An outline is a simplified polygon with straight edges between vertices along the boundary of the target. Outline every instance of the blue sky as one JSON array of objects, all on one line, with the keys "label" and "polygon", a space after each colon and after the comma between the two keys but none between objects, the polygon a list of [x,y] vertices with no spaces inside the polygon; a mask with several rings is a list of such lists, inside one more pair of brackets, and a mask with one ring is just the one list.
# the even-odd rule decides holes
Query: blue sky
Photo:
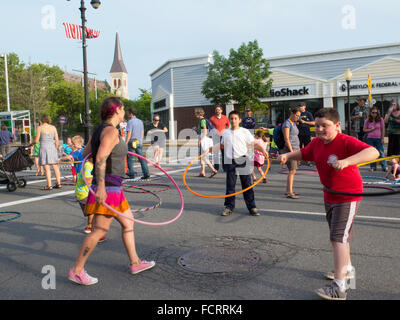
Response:
[{"label": "blue sky", "polygon": [[[90,0],[86,0],[87,27],[101,31],[99,39],[88,40],[88,64],[89,72],[96,72],[98,79],[109,80],[109,71],[113,60],[115,33],[119,32],[123,56],[129,75],[129,90],[131,98],[139,96],[139,88],[151,88],[150,74],[168,60],[184,57],[204,55],[216,50],[227,56],[230,48],[237,48],[243,43],[257,39],[264,52],[265,57],[281,56],[400,42],[398,31],[400,27],[400,0],[301,0],[150,0],[143,1],[131,0],[103,0],[99,9],[95,10],[90,5]],[[3,17],[0,21],[1,33],[0,52],[16,52],[25,63],[48,62],[70,72],[74,69],[82,70],[82,54],[81,43],[77,40],[66,39],[62,22],[80,24],[80,0],[1,0],[0,9]],[[49,19],[49,11],[41,12],[49,6],[54,9],[54,30]],[[350,6],[352,13],[342,11],[345,6]],[[344,28],[343,21],[354,23],[350,29],[348,23]]]}]

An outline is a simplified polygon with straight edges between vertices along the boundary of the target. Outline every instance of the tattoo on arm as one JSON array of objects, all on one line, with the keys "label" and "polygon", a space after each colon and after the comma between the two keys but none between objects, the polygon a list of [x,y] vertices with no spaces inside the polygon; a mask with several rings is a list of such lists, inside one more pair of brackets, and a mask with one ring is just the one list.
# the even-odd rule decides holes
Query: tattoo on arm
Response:
[{"label": "tattoo on arm", "polygon": [[105,182],[106,162],[108,155],[107,155],[96,161],[96,180],[98,184],[103,183]]},{"label": "tattoo on arm", "polygon": [[87,247],[84,249],[83,256],[86,256],[90,249],[91,248]]}]

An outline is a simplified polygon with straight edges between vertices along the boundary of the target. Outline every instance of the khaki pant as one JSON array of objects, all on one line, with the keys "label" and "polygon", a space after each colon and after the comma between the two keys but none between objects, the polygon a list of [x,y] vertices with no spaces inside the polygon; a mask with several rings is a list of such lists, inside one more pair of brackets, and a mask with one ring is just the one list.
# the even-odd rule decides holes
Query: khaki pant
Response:
[{"label": "khaki pant", "polygon": [[10,145],[0,145],[0,154],[3,156],[7,155],[10,151]]}]

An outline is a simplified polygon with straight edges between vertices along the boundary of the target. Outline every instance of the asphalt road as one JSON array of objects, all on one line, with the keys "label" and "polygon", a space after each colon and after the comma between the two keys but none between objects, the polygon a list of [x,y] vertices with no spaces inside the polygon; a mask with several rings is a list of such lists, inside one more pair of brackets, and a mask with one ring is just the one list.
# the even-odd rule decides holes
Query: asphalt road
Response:
[{"label": "asphalt road", "polygon": [[[166,226],[156,227],[135,224],[137,250],[142,259],[156,260],[156,268],[134,276],[128,273],[128,259],[123,246],[118,223],[113,222],[106,242],[99,244],[89,259],[86,268],[91,275],[99,278],[99,283],[89,288],[77,285],[67,280],[68,270],[73,264],[84,236],[85,220],[71,190],[73,186],[64,186],[61,190],[43,191],[39,189],[46,184],[39,178],[30,176],[28,186],[11,193],[0,187],[0,211],[13,210],[23,215],[15,221],[0,223],[0,300],[17,299],[80,300],[84,299],[185,300],[265,300],[301,299],[320,300],[313,291],[328,283],[323,277],[324,272],[333,270],[332,252],[329,240],[328,226],[325,220],[321,186],[317,175],[297,175],[295,181],[295,191],[300,193],[300,199],[286,199],[284,195],[286,176],[278,173],[281,165],[273,164],[268,175],[268,184],[260,184],[255,187],[257,205],[262,215],[258,217],[249,216],[242,197],[238,195],[234,214],[222,218],[223,199],[205,199],[194,196],[182,185],[182,167],[168,167],[170,171],[181,170],[172,174],[184,194],[185,208],[181,217],[175,222]],[[390,196],[364,198],[353,228],[355,238],[351,244],[353,264],[356,268],[355,289],[349,290],[348,300],[389,299],[400,299],[400,250],[399,246],[400,226],[399,194]],[[171,184],[171,190],[158,193],[163,202],[159,209],[136,215],[138,219],[160,222],[173,218],[178,212],[180,201]],[[189,172],[188,182],[195,191],[211,195],[224,195],[225,178],[222,172],[212,179],[192,177],[198,169]],[[212,253],[221,249],[229,253],[236,248],[251,253],[258,257],[254,261],[229,259],[222,261]],[[126,194],[133,208],[152,206],[156,199],[147,194]],[[189,255],[204,264],[202,272],[186,269],[179,262],[181,257]],[[55,271],[55,288],[46,288],[47,278],[50,269]],[[230,269],[225,272],[211,272],[219,264]],[[165,177],[152,183],[169,183]],[[362,169],[365,176],[368,169]]]}]

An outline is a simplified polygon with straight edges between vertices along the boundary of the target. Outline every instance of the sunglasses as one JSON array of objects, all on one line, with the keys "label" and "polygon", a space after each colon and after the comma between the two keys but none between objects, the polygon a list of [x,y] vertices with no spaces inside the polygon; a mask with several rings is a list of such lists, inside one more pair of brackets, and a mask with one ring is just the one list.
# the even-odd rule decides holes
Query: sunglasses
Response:
[{"label": "sunglasses", "polygon": [[371,114],[377,114],[377,112],[371,112]]}]

